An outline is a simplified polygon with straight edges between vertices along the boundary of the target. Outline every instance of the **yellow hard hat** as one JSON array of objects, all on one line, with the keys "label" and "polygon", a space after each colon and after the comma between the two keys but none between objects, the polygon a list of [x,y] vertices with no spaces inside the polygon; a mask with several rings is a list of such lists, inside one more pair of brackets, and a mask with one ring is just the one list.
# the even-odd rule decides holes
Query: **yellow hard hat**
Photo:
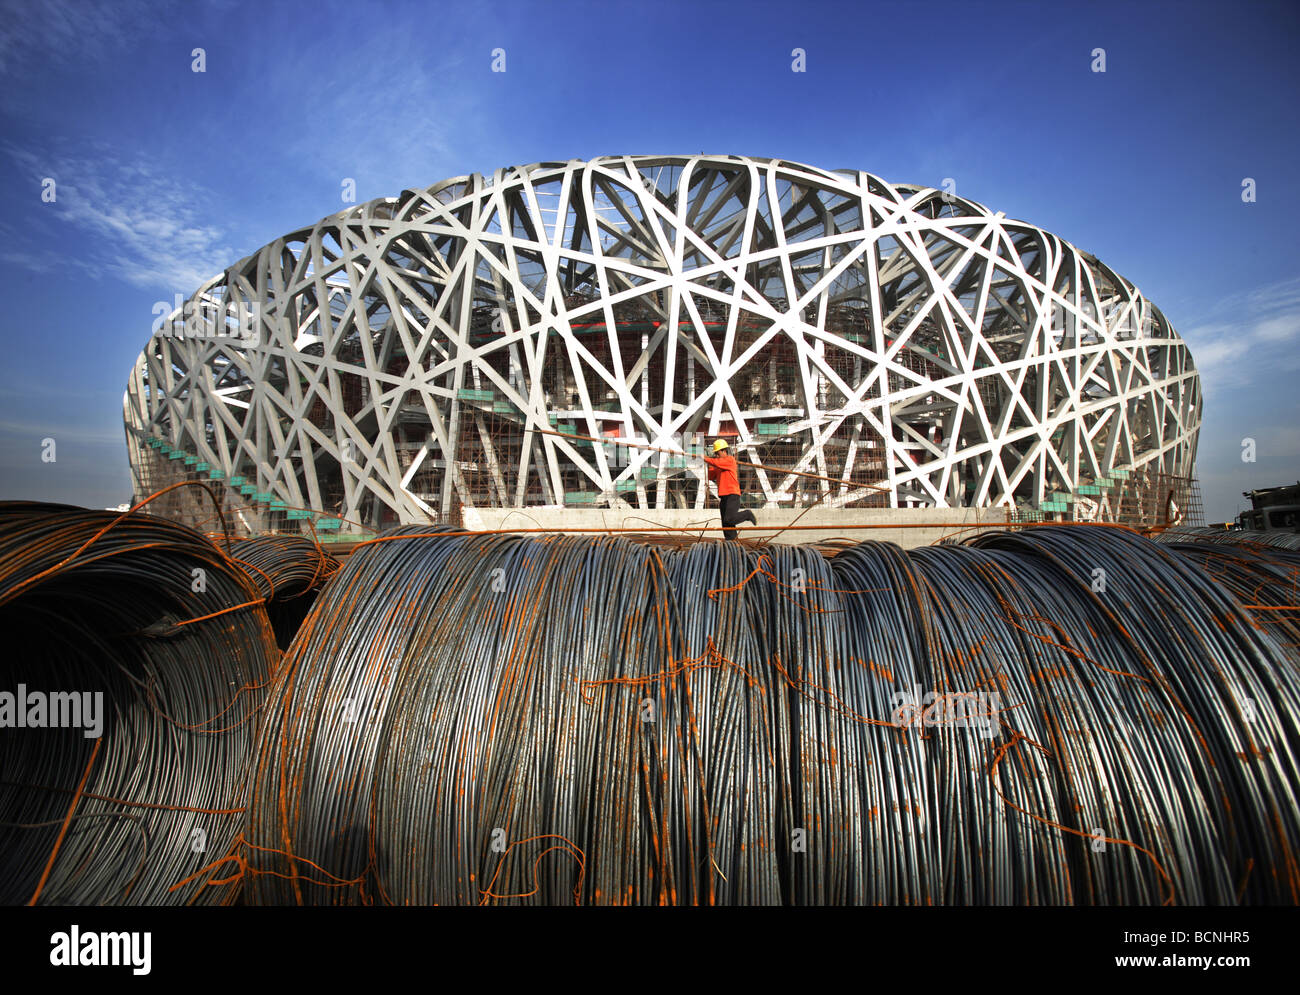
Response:
[{"label": "yellow hard hat", "polygon": [[714,441],[712,449],[715,453],[727,448],[729,444],[724,440],[720,438]]}]

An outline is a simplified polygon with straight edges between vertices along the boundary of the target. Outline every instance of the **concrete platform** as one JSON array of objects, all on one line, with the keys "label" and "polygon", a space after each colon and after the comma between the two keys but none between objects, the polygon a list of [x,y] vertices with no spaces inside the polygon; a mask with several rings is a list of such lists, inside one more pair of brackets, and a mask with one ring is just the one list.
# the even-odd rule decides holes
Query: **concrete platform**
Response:
[{"label": "concrete platform", "polygon": [[[803,512],[786,509],[754,509],[759,526],[740,526],[737,531],[742,538],[767,539],[783,543],[805,543],[841,539],[890,541],[906,548],[934,544],[945,538],[965,538],[985,528],[1003,527],[1008,521],[1007,510],[995,508],[853,509],[815,508]],[[641,511],[543,506],[520,509],[464,509],[463,518],[466,529],[491,531],[509,529],[576,529],[585,530],[673,528],[701,538],[722,538],[718,509]]]}]

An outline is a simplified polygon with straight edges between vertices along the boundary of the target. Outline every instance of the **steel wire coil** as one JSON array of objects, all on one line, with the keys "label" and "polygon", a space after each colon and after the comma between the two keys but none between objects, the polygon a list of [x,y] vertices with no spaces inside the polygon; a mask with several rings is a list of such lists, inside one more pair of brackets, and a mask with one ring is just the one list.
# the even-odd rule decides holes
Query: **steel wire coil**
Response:
[{"label": "steel wire coil", "polygon": [[[1083,725],[1076,736],[1054,735],[1062,770],[1073,770],[1075,786],[1102,773],[1114,800],[1143,811],[1098,811],[1096,826],[1118,825],[1158,857],[1170,896],[1181,902],[1231,904],[1239,895],[1252,902],[1297,902],[1300,884],[1294,857],[1300,838],[1297,755],[1300,744],[1300,687],[1294,650],[1254,623],[1231,591],[1169,549],[1124,531],[1063,527],[983,536],[973,541],[980,549],[1026,554],[1053,566],[1039,599],[1069,597],[1076,606],[1094,605],[1111,625],[1109,637],[1097,641],[1091,631],[1108,633],[1089,617],[1083,626],[1063,624],[1063,612],[1037,612],[1062,628],[1056,641],[1081,651],[1077,681],[1040,681],[1039,708],[1062,695],[1075,702],[1113,683],[1114,695],[1104,709],[1110,726]],[[1116,862],[1101,859],[1117,901],[1138,901],[1157,884],[1148,874],[1142,887],[1136,872],[1115,878]],[[1067,766],[1063,755],[1087,742],[1089,754]],[[1113,788],[1121,774],[1131,786],[1122,796]],[[1100,750],[1108,750],[1117,762],[1096,763]],[[1137,847],[1129,847],[1129,861],[1137,860]],[[1091,850],[1075,852],[1091,860]]]},{"label": "steel wire coil", "polygon": [[340,562],[317,543],[304,536],[274,534],[233,540],[229,543],[231,556],[246,571],[265,601],[277,642],[281,649],[286,649],[306,615],[318,590],[339,568]]},{"label": "steel wire coil", "polygon": [[1293,650],[1300,648],[1300,552],[1283,548],[1245,547],[1236,544],[1177,541],[1167,545],[1173,554],[1196,564],[1217,583],[1232,591],[1258,625],[1269,628]]},{"label": "steel wire coil", "polygon": [[259,708],[272,664],[279,657],[259,595],[246,576],[214,542],[178,524],[136,512],[125,516],[54,505],[0,502],[0,619],[10,645],[0,665],[0,693],[103,693],[102,731],[96,739],[83,727],[19,728],[11,721],[0,729],[0,902],[75,905],[210,903],[234,899],[239,875],[194,874],[227,852],[245,821],[247,776]]},{"label": "steel wire coil", "polygon": [[290,600],[319,588],[340,566],[339,561],[306,536],[272,534],[232,540],[230,546],[231,557],[246,569],[255,585],[267,601]]},{"label": "steel wire coil", "polygon": [[1247,530],[1204,527],[1180,526],[1164,530],[1154,536],[1155,540],[1162,543],[1209,542],[1218,544],[1267,546],[1291,550],[1300,550],[1300,533],[1280,530]]},{"label": "steel wire coil", "polygon": [[1295,648],[1252,621],[1236,592],[1188,557],[1123,530],[1048,526],[911,551],[869,541],[827,557],[814,547],[641,543],[618,537],[468,535],[408,526],[356,551],[314,605],[271,692],[248,828],[247,895],[252,902],[440,904],[1212,904],[1297,902],[1299,690]]}]

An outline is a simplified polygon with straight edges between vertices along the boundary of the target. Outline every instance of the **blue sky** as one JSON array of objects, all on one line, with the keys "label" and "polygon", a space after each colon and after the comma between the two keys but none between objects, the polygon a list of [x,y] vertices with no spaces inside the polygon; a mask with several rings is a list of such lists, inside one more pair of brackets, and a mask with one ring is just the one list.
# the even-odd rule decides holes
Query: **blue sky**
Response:
[{"label": "blue sky", "polygon": [[[1046,228],[1102,258],[1155,302],[1192,346],[1207,394],[1197,467],[1209,520],[1234,516],[1243,490],[1300,479],[1300,126],[1300,6],[1293,3],[914,3],[722,2],[585,3],[568,0],[484,3],[89,2],[0,0],[0,331],[7,361],[0,368],[0,496],[110,506],[130,497],[120,402],[129,370],[149,336],[155,303],[191,294],[199,282],[274,238],[340,209],[342,180],[355,178],[357,201],[504,165],[616,153],[738,153],[870,171],[890,180],[938,186],[951,176],[959,194]],[[56,438],[57,462],[41,461],[41,439]],[[806,50],[806,73],[791,72],[792,49]],[[506,73],[491,73],[492,49],[506,52]],[[1091,72],[1092,50],[1106,50],[1106,73]],[[1256,180],[1257,202],[1242,203],[1241,183]],[[1257,463],[1240,460],[1246,437],[1256,441]],[[206,73],[191,71],[193,48],[206,52]],[[58,183],[55,203],[41,201],[46,176]]]}]

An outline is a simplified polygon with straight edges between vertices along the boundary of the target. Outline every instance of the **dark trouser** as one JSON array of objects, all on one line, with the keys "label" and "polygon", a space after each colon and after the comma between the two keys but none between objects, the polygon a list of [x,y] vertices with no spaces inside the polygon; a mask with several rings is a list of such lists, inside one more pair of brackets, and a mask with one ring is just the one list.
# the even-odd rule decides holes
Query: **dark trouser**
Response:
[{"label": "dark trouser", "polygon": [[727,540],[735,540],[737,536],[737,530],[731,527],[746,520],[753,525],[758,524],[751,510],[740,511],[740,495],[731,494],[721,497],[721,522],[724,527],[724,535]]}]

